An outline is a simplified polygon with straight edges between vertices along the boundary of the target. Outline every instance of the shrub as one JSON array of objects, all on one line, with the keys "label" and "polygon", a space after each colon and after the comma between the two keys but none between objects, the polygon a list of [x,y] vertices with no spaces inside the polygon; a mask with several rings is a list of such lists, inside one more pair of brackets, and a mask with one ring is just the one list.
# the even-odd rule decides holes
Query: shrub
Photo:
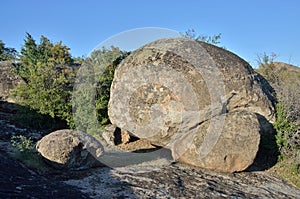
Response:
[{"label": "shrub", "polygon": [[205,42],[213,45],[217,45],[216,46],[220,44],[220,41],[219,41],[221,38],[221,33],[220,33],[216,35],[210,36],[202,35],[198,35],[194,29],[188,29],[186,32],[182,33],[180,33],[181,37],[182,37],[194,40],[199,41]]},{"label": "shrub", "polygon": [[300,69],[294,66],[274,61],[276,54],[272,53],[270,56],[265,53],[258,58],[258,66],[259,64],[258,72],[262,74],[270,83],[275,90],[277,95],[276,112],[276,122],[273,124],[276,131],[276,142],[280,152],[278,159],[279,161],[272,170],[277,174],[281,176],[300,188],[300,173],[299,169],[300,161],[300,100],[299,102],[300,95],[299,91],[300,85]]},{"label": "shrub", "polygon": [[28,154],[32,152],[35,147],[35,145],[31,138],[26,138],[25,136],[21,135],[17,136],[12,136],[11,141],[13,147],[17,148],[20,152],[24,154]]},{"label": "shrub", "polygon": [[24,164],[29,168],[34,170],[41,174],[49,173],[50,170],[51,172],[51,168],[49,168],[47,164],[45,164],[41,156],[35,151],[35,147],[36,145],[33,140],[22,135],[18,135],[20,136],[12,136],[11,140],[12,146],[13,146],[18,149],[17,153],[12,154],[13,157],[20,161]]},{"label": "shrub", "polygon": [[276,142],[281,152],[281,156],[280,159],[282,159],[284,155],[285,156],[294,156],[298,153],[296,153],[300,146],[297,139],[295,141],[294,136],[296,133],[296,125],[295,125],[291,122],[287,116],[285,105],[279,102],[276,106],[276,120],[274,124],[274,127],[277,133],[276,136]]},{"label": "shrub", "polygon": [[76,121],[76,128],[80,130],[85,131],[91,134],[95,133],[106,125],[110,123],[108,115],[108,104],[110,96],[110,90],[111,84],[113,80],[115,70],[118,65],[123,59],[130,54],[115,47],[111,47],[110,49],[103,48],[92,52],[91,56],[85,59],[82,66],[78,71],[79,75],[78,75],[75,83],[73,99],[74,120]]}]

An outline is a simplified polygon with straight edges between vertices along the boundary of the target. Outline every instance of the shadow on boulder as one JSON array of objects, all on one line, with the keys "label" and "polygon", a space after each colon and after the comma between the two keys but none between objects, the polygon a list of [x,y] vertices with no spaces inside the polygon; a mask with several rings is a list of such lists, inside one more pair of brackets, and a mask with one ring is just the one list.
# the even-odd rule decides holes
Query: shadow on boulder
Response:
[{"label": "shadow on boulder", "polygon": [[279,154],[279,149],[276,143],[276,132],[271,123],[269,123],[265,117],[259,114],[256,114],[260,124],[261,129],[260,132],[261,137],[259,147],[259,149],[253,164],[246,170],[249,171],[263,171],[268,169],[274,166],[277,162]]}]

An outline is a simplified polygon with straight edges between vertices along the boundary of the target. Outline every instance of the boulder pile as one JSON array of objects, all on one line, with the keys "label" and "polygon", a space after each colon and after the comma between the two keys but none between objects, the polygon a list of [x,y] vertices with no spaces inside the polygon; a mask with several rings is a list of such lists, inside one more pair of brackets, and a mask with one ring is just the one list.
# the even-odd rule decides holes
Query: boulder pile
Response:
[{"label": "boulder pile", "polygon": [[171,149],[174,160],[212,170],[224,172],[234,172],[244,170],[252,164],[258,152],[261,134],[271,130],[267,124],[274,120],[274,103],[275,99],[273,89],[264,78],[254,71],[248,63],[236,55],[224,49],[205,43],[183,38],[176,38],[172,39],[161,39],[148,44],[136,50],[119,65],[116,71],[111,88],[111,95],[109,103],[109,116],[112,123],[116,126],[129,132],[136,137],[147,139],[154,145]]}]

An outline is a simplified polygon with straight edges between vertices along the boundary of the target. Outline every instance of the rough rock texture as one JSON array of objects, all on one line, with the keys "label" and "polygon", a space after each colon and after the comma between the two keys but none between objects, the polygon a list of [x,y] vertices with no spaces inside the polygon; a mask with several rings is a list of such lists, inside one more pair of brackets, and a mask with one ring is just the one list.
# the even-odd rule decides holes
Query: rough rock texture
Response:
[{"label": "rough rock texture", "polygon": [[[188,148],[183,155],[180,156],[179,160],[189,164],[202,167],[207,169],[225,172],[232,172],[244,170],[248,168],[250,163],[252,163],[255,158],[259,148],[260,138],[260,125],[257,116],[253,113],[242,111],[234,111],[236,112],[231,112],[226,115],[226,121],[221,134],[215,145],[213,147],[210,153],[206,154],[201,154],[205,149],[201,148],[209,148],[210,146],[203,145],[205,136],[208,131],[210,121],[205,122],[198,127],[198,132],[193,139],[192,144],[179,142],[174,145],[173,153],[175,153],[182,148]],[[215,135],[218,135],[218,132],[211,132]],[[206,142],[209,144],[214,144],[210,142]]]},{"label": "rough rock texture", "polygon": [[139,138],[134,137],[128,132],[119,128],[114,125],[107,125],[101,133],[100,131],[100,136],[105,140],[106,144],[111,145],[109,146],[114,146],[122,144],[128,144],[129,142],[137,140]]},{"label": "rough rock texture", "polygon": [[0,62],[0,99],[2,99],[6,100],[9,96],[9,94],[10,90],[14,88],[19,84],[23,82],[23,80],[13,72],[13,69],[14,67],[12,63],[8,62],[4,61],[6,62]]},{"label": "rough rock texture", "polygon": [[[176,143],[196,143],[192,140],[195,135],[206,137],[202,147],[198,144],[194,154],[198,156],[210,154],[213,158],[215,152],[226,149],[229,153],[215,154],[216,159],[222,157],[226,159],[226,165],[235,165],[240,160],[235,158],[250,153],[241,165],[231,170],[240,171],[252,163],[258,148],[259,136],[257,122],[253,115],[249,116],[254,123],[246,126],[247,121],[234,119],[241,117],[228,117],[233,120],[226,119],[225,113],[244,111],[257,114],[266,121],[274,121],[274,108],[273,104],[275,100],[273,90],[264,78],[255,72],[248,63],[229,51],[204,43],[182,38],[176,39],[161,39],[146,45],[135,51],[120,64],[116,71],[112,85],[109,106],[109,114],[111,122],[115,125],[139,137],[148,139],[152,144],[165,147],[176,148]],[[230,135],[231,139],[223,139],[220,143],[228,142],[229,147],[216,150],[212,150],[222,133]],[[238,137],[247,137],[247,142],[252,143],[249,147],[231,150],[232,146],[237,142],[246,142]],[[190,146],[179,148],[174,154],[175,159],[179,159]],[[200,131],[207,128],[206,122],[210,122],[206,136]],[[223,165],[219,165],[218,170],[222,171]],[[229,129],[223,132],[223,126]],[[247,143],[242,143],[236,146],[243,146]],[[233,128],[235,132],[228,132]],[[230,171],[227,167],[223,171]],[[238,154],[229,154],[233,151]],[[203,163],[197,166],[205,166]],[[239,123],[244,124],[239,127]],[[240,131],[241,128],[247,128]]]},{"label": "rough rock texture", "polygon": [[66,196],[69,198],[90,198],[86,195],[77,189],[73,189],[75,188],[62,182],[53,180],[54,179],[48,179],[43,176],[39,175],[33,171],[27,168],[22,164],[16,160],[12,158],[9,154],[0,149],[0,156],[1,160],[0,167],[0,198],[4,199],[29,198],[33,199],[34,198],[66,198]]},{"label": "rough rock texture", "polygon": [[108,168],[98,168],[84,178],[76,179],[71,179],[65,180],[66,184],[75,186],[92,198],[285,198],[299,198],[300,190],[288,184],[284,181],[266,172],[246,172],[230,174],[212,172],[189,166],[180,164],[174,164],[157,170],[151,170],[148,172],[140,172],[139,168],[119,170],[111,170]]},{"label": "rough rock texture", "polygon": [[37,144],[37,150],[46,160],[50,165],[56,168],[61,169],[84,169],[96,166],[100,166],[101,164],[96,158],[100,157],[103,152],[103,148],[101,144],[94,138],[80,131],[70,130],[59,130],[49,134],[42,138]]},{"label": "rough rock texture", "polygon": [[87,170],[58,171],[40,174],[33,168],[29,169],[23,164],[8,155],[13,152],[8,136],[17,135],[27,135],[31,130],[18,129],[4,118],[0,108],[0,198],[273,198],[299,198],[300,190],[289,184],[285,181],[271,174],[267,171],[259,172],[242,172],[230,174],[209,171],[178,163],[164,166],[159,166],[157,161],[149,166],[139,166],[115,169],[104,167],[95,168]]}]

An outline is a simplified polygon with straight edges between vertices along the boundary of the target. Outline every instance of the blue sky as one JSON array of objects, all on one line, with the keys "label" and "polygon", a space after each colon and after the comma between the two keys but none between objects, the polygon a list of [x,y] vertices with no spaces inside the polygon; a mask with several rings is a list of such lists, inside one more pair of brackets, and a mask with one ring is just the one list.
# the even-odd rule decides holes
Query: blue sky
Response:
[{"label": "blue sky", "polygon": [[279,55],[276,60],[300,66],[300,43],[299,39],[300,33],[300,0],[294,0],[205,0],[111,0],[104,1],[88,0],[56,0],[48,1],[28,0],[24,1],[18,0],[1,1],[1,10],[0,14],[1,22],[0,38],[8,47],[21,48],[26,32],[29,32],[37,41],[42,34],[54,42],[62,40],[64,44],[71,48],[72,56],[79,56],[86,55],[103,41],[121,32],[137,28],[150,27],[159,27],[182,32],[192,28],[201,34],[207,35],[222,34],[221,43],[229,50],[237,54],[255,66],[257,54],[265,52],[269,54],[273,52]]}]

